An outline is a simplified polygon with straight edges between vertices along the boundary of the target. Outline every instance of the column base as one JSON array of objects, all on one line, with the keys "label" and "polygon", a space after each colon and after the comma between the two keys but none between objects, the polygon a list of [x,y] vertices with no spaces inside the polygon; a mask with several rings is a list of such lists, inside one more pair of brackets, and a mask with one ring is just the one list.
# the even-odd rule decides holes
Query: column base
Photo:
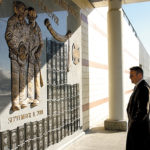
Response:
[{"label": "column base", "polygon": [[114,120],[108,119],[104,121],[104,126],[105,130],[119,131],[126,131],[127,129],[127,121],[123,120]]}]

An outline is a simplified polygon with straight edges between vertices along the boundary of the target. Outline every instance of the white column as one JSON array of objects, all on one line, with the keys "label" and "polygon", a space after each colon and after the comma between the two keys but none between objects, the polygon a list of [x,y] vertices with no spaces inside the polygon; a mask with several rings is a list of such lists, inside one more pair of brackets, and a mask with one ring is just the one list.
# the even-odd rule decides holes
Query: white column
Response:
[{"label": "white column", "polygon": [[105,124],[105,129],[116,130],[126,130],[127,126],[127,125],[126,121],[124,121],[124,117],[123,94],[123,70],[122,51],[122,19],[121,0],[108,0],[108,7],[109,7],[107,19],[108,19],[108,48],[109,54],[108,58],[109,62],[108,61],[109,67],[109,119],[106,120],[104,124]]}]

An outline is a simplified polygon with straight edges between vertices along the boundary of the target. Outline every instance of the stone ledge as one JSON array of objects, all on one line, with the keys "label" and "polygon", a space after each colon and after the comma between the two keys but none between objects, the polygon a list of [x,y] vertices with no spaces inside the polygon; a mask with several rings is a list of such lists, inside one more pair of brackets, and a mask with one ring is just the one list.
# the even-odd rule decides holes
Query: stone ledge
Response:
[{"label": "stone ledge", "polygon": [[119,131],[126,131],[127,129],[127,121],[123,120],[114,120],[108,119],[104,121],[104,126],[105,130]]}]

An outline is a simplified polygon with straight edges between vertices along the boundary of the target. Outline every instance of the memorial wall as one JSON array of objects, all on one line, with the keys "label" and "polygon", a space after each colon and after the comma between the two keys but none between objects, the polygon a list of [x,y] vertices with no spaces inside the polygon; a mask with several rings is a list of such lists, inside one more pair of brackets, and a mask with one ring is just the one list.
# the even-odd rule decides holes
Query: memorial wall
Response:
[{"label": "memorial wall", "polygon": [[26,0],[16,1],[2,0],[0,3],[0,79],[0,150],[9,149],[43,149],[60,141],[65,137],[70,135],[80,129],[81,123],[80,111],[81,76],[81,40],[80,17],[80,9],[72,1],[64,0],[44,0]]}]

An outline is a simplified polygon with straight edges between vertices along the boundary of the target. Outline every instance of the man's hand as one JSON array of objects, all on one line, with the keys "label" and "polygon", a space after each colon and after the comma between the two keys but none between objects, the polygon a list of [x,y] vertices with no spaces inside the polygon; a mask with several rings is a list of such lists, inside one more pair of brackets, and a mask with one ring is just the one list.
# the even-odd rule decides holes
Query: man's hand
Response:
[{"label": "man's hand", "polygon": [[36,59],[39,60],[39,59],[41,55],[41,49],[42,45],[40,45],[35,53],[36,54],[34,54]]},{"label": "man's hand", "polygon": [[23,44],[19,46],[19,52],[18,57],[19,55],[20,60],[24,61],[27,57],[27,52],[26,48]]},{"label": "man's hand", "polygon": [[40,57],[40,53],[39,52],[35,52],[35,58],[38,60]]}]

